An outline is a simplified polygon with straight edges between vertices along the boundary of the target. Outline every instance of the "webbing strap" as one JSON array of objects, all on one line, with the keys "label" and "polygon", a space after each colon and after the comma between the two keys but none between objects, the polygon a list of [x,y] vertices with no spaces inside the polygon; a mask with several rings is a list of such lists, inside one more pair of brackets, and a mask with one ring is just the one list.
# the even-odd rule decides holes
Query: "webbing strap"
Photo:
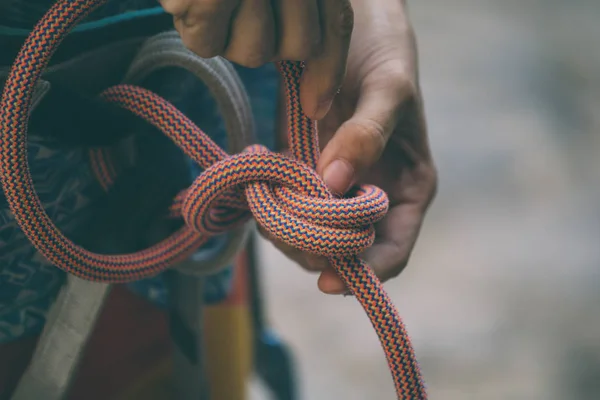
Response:
[{"label": "webbing strap", "polygon": [[90,337],[105,300],[109,292],[109,285],[101,283],[83,280],[74,276],[70,275],[66,283],[52,307],[47,319],[46,325],[38,343],[31,362],[20,380],[11,400],[30,400],[34,399],[55,400],[63,400],[65,395],[68,391],[85,347]]},{"label": "webbing strap", "polygon": [[[31,399],[62,400],[69,391],[80,359],[110,289],[109,285],[85,280],[69,275],[66,283],[50,310],[44,330],[28,368],[20,380],[11,400],[27,400]],[[204,373],[204,365],[190,362],[188,356],[193,354],[199,361],[204,353],[202,346],[202,316],[203,298],[202,277],[215,272],[230,264],[247,237],[248,225],[229,233],[220,247],[199,250],[177,267],[183,274],[173,274],[167,284],[172,297],[171,336],[174,342],[174,384],[180,400],[206,398],[208,388]],[[253,138],[253,122],[249,102],[241,81],[231,66],[224,60],[203,60],[192,55],[184,46],[176,33],[166,32],[148,39],[138,52],[124,78],[126,82],[139,82],[160,68],[175,67],[184,68],[206,83],[219,101],[219,109],[226,118],[226,129],[229,147],[239,151]],[[33,95],[32,110],[51,88],[48,82],[40,80]],[[97,167],[95,171],[101,184],[110,185]]]}]

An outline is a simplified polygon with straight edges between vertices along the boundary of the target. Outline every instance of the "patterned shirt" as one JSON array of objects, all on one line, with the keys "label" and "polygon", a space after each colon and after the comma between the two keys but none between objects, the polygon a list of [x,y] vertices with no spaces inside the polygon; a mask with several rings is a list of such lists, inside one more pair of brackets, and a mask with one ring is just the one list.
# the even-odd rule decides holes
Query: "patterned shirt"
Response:
[{"label": "patterned shirt", "polygon": [[[48,310],[64,281],[65,274],[52,265],[32,247],[16,224],[5,199],[0,191],[0,343],[39,333],[43,327]],[[91,206],[102,190],[93,179],[86,157],[85,149],[64,147],[47,141],[42,132],[29,132],[29,162],[35,185],[48,215],[68,237],[76,236],[82,224],[95,210]],[[106,4],[95,11],[72,32],[54,58],[60,61],[68,60],[85,51],[138,36],[148,37],[172,27],[172,19],[161,10],[155,0],[109,0]],[[200,81],[190,82],[189,77],[177,70],[167,70],[149,81],[147,87],[157,92],[183,111],[219,144],[224,145],[226,141],[224,124],[219,115],[217,105]],[[249,94],[260,144],[273,148],[278,87],[278,75],[272,64],[256,69],[235,67]],[[55,0],[2,0],[0,4],[0,85],[2,72],[12,60],[25,35]],[[167,298],[162,276],[129,284],[130,289],[158,305],[163,305]],[[207,279],[205,301],[209,303],[218,302],[226,296],[230,282],[231,270],[227,269]],[[163,153],[179,154],[173,144],[158,139],[156,143]],[[191,177],[201,172],[192,166],[189,171]],[[218,238],[209,242],[206,246],[219,246]],[[169,170],[168,156],[164,156],[165,170]]]},{"label": "patterned shirt", "polygon": [[[7,27],[22,29],[31,29],[35,24],[56,1],[54,0],[3,0],[0,4],[0,25]],[[87,23],[111,18],[113,22],[118,17],[122,19],[136,14],[140,16],[144,15],[151,9],[156,9],[160,6],[156,0],[108,0],[105,4],[93,12],[83,23]],[[109,19],[105,23],[111,23]]]}]

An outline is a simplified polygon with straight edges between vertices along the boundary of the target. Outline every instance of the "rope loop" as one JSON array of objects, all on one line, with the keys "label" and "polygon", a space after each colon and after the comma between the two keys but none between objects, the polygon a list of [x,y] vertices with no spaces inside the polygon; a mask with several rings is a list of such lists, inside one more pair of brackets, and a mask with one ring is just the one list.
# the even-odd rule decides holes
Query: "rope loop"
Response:
[{"label": "rope loop", "polygon": [[382,344],[394,381],[398,400],[425,400],[427,396],[413,348],[401,318],[376,275],[357,255],[373,243],[374,235],[373,223],[381,219],[387,211],[388,201],[384,192],[373,186],[361,186],[350,199],[335,199],[315,171],[320,152],[315,123],[303,114],[299,101],[299,83],[304,65],[294,62],[278,63],[286,92],[289,140],[291,157],[270,153],[265,148],[254,146],[239,154],[230,156],[173,106],[156,95],[140,87],[121,85],[110,88],[102,94],[103,98],[128,109],[163,131],[189,156],[205,170],[188,190],[179,194],[171,207],[171,216],[183,216],[186,226],[156,245],[136,253],[115,255],[95,254],[77,245],[64,236],[48,216],[34,187],[27,160],[27,124],[34,87],[60,42],[77,23],[106,0],[58,0],[38,23],[25,42],[8,76],[0,104],[0,182],[13,215],[26,236],[41,254],[58,267],[81,278],[110,283],[123,283],[155,275],[187,259],[213,234],[227,230],[253,216],[272,235],[301,250],[328,256],[337,273],[365,310]]},{"label": "rope loop", "polygon": [[360,254],[374,242],[374,230],[372,224],[383,218],[388,208],[387,194],[375,186],[363,186],[357,192],[357,197],[338,199],[334,197],[314,170],[308,167],[302,162],[289,157],[271,152],[263,146],[256,145],[250,146],[242,153],[230,156],[221,149],[203,132],[178,110],[155,94],[143,88],[127,85],[118,85],[108,89],[101,95],[104,99],[125,108],[150,122],[160,129],[182,148],[185,153],[205,169],[187,190],[181,194],[172,210],[173,217],[180,213],[188,226],[200,235],[211,236],[230,230],[244,223],[252,216],[272,236],[300,250],[325,256]]}]

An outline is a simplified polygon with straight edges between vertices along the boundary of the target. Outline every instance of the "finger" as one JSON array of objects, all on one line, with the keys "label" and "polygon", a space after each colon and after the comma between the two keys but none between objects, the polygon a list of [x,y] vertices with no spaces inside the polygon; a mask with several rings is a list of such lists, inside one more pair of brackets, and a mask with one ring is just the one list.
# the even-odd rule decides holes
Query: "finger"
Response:
[{"label": "finger", "polygon": [[345,284],[342,280],[337,274],[333,267],[329,267],[322,272],[319,277],[317,282],[319,290],[326,294],[337,295],[348,293],[348,289]]},{"label": "finger", "polygon": [[[424,205],[412,204],[399,205],[391,209],[384,220],[377,225],[378,237],[385,238],[377,242],[364,253],[362,257],[380,280],[384,282],[399,275],[403,271],[407,264],[418,237],[425,213]],[[318,282],[319,289],[327,294],[337,294],[349,292],[346,285],[333,269],[327,269],[321,273]]]},{"label": "finger", "polygon": [[158,0],[164,10],[168,13],[177,18],[183,16],[192,6],[195,0]]},{"label": "finger", "polygon": [[426,212],[426,205],[422,204],[407,203],[391,208],[386,217],[378,224],[377,228],[378,234],[381,240],[377,242],[365,252],[364,259],[370,266],[378,277],[383,281],[396,277],[403,271],[408,262],[417,240]]},{"label": "finger", "polygon": [[316,255],[303,252],[293,247],[292,247],[276,238],[260,226],[258,226],[258,231],[264,238],[268,240],[289,259],[297,264],[309,272],[320,272],[331,266],[326,257]]},{"label": "finger", "polygon": [[317,170],[323,177],[326,183],[334,193],[345,193],[349,188],[365,170],[373,165],[380,157],[398,121],[399,116],[408,100],[413,98],[415,91],[401,71],[397,71],[398,78],[392,73],[382,73],[379,81],[369,80],[363,82],[360,92],[356,110],[352,118],[342,124],[324,148],[320,158]]},{"label": "finger", "polygon": [[210,58],[222,54],[226,47],[234,10],[238,5],[240,0],[201,0],[187,1],[188,7],[182,6],[183,0],[161,0],[162,7],[174,16],[174,24],[185,46],[201,57]]},{"label": "finger", "polygon": [[284,60],[305,61],[314,55],[320,50],[321,40],[321,32],[319,8],[317,0],[278,0],[273,2],[275,7],[276,21],[279,41],[277,55],[277,60]]},{"label": "finger", "polygon": [[319,0],[319,6],[322,31],[322,39],[321,52],[316,56],[306,60],[306,68],[303,74],[300,90],[301,104],[306,115],[313,119],[321,119],[326,115],[337,92],[341,86],[346,72],[346,65],[354,20],[353,11],[349,0]]},{"label": "finger", "polygon": [[269,62],[273,59],[276,49],[276,42],[274,16],[270,0],[245,0],[241,2],[233,21],[229,43],[227,48],[224,53],[224,57],[231,61],[246,67],[255,68]]}]

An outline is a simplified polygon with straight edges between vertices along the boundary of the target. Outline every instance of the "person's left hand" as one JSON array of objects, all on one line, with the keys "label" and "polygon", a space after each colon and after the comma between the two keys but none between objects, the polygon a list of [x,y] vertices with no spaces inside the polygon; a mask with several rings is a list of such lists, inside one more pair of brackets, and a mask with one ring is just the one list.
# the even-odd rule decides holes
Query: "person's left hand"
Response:
[{"label": "person's left hand", "polygon": [[[398,275],[405,267],[418,235],[427,209],[435,194],[437,178],[430,152],[417,71],[416,46],[413,31],[405,14],[403,2],[398,0],[354,0],[355,24],[350,50],[345,81],[328,114],[318,125],[321,143],[326,143],[319,160],[318,171],[334,193],[344,194],[354,183],[373,183],[387,192],[391,207],[385,218],[376,225],[376,241],[362,256],[383,281]],[[304,253],[274,239],[268,238],[285,254],[309,271],[321,272],[318,284],[320,290],[329,294],[346,294],[347,289],[326,258]]]},{"label": "person's left hand", "polygon": [[299,88],[302,107],[309,117],[319,119],[326,114],[344,77],[354,18],[350,0],[159,0],[164,10],[173,15],[175,26],[185,46],[198,55],[204,58],[219,56],[245,67],[257,67],[269,62],[281,60],[305,62],[306,68]]}]

